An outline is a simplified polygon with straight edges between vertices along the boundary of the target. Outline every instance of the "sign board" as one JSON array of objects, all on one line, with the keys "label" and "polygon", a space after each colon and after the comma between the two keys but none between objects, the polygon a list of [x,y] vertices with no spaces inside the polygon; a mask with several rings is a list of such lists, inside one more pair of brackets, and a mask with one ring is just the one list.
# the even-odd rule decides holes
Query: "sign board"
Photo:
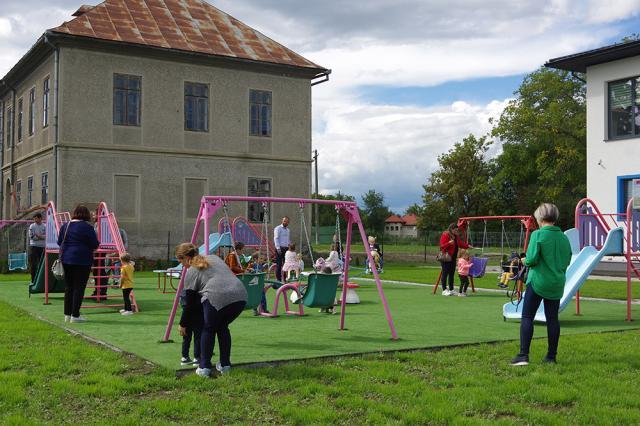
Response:
[{"label": "sign board", "polygon": [[633,179],[632,184],[633,209],[640,209],[640,179]]}]

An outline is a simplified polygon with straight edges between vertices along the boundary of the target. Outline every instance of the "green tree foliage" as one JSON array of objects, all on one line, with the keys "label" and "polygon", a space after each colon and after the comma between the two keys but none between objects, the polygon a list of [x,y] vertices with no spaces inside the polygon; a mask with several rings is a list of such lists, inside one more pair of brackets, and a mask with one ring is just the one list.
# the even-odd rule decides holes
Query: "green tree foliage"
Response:
[{"label": "green tree foliage", "polygon": [[421,228],[433,230],[438,229],[462,216],[472,216],[491,211],[494,203],[492,195],[491,177],[493,173],[493,166],[485,157],[492,142],[485,137],[477,138],[470,134],[462,142],[456,143],[452,149],[438,157],[440,168],[432,174],[427,184],[423,186],[425,193],[423,197],[424,206],[422,210],[419,223]]},{"label": "green tree foliage", "polygon": [[361,214],[365,229],[370,233],[382,233],[384,229],[384,221],[392,214],[388,208],[384,203],[384,195],[372,189],[370,189],[367,193],[362,196],[364,207]]},{"label": "green tree foliage", "polygon": [[572,222],[572,214],[577,202],[586,192],[586,95],[584,82],[566,72],[542,68],[527,76],[516,93],[517,98],[511,101],[493,128],[492,135],[502,141],[503,152],[496,159],[496,172],[494,184],[498,189],[496,201],[504,213],[530,213],[541,202],[554,202],[562,211],[561,225],[566,226]]},{"label": "green tree foliage", "polygon": [[[320,204],[322,205],[318,205],[319,226],[335,226],[336,222],[336,211],[334,205],[324,205]],[[351,201],[355,201],[355,197],[350,195],[344,194],[338,192],[337,194],[322,195],[320,194],[317,199],[330,200]],[[343,222],[342,227],[346,226]]]}]

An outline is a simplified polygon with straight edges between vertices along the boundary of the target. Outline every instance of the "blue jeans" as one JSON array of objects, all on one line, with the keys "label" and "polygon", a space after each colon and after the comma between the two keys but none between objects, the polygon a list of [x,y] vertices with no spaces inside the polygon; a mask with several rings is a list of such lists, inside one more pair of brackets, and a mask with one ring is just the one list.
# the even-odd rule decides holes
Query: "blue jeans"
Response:
[{"label": "blue jeans", "polygon": [[555,359],[557,351],[560,333],[560,327],[558,315],[560,300],[552,300],[544,298],[536,293],[531,285],[528,285],[524,297],[520,333],[520,355],[528,355],[534,330],[533,320],[540,305],[543,301],[547,327],[548,345],[547,357]]},{"label": "blue jeans", "polygon": [[201,337],[201,349],[200,368],[212,368],[211,360],[214,348],[216,334],[218,339],[220,358],[220,364],[223,366],[230,366],[231,340],[231,335],[228,327],[241,313],[246,305],[246,301],[238,301],[226,306],[222,309],[218,310],[210,304],[206,299],[202,304],[204,316],[204,325]]}]

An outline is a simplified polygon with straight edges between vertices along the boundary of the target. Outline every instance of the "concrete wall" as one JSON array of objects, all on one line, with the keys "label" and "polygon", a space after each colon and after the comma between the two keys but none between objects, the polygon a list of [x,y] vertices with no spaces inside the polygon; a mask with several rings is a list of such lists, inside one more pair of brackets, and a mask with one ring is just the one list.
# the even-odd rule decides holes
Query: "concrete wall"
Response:
[{"label": "concrete wall", "polygon": [[589,67],[587,73],[587,193],[598,205],[602,212],[616,212],[618,203],[618,193],[617,180],[618,176],[640,175],[640,138],[635,138],[619,140],[608,140],[608,82],[633,77],[640,76],[640,56]]}]

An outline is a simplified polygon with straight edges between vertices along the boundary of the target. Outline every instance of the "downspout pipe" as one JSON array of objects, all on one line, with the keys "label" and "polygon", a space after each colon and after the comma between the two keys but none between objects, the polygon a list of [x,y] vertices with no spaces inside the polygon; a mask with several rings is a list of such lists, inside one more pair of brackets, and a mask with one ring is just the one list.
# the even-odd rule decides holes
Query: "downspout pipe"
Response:
[{"label": "downspout pipe", "polygon": [[53,114],[54,139],[53,144],[53,177],[54,183],[53,200],[56,206],[59,206],[58,191],[59,184],[58,171],[59,155],[58,151],[59,145],[59,68],[59,47],[49,41],[48,34],[45,33],[44,42],[53,48],[54,54],[54,76],[53,80],[54,88],[53,92],[54,94],[54,100],[53,105],[54,109]]}]

